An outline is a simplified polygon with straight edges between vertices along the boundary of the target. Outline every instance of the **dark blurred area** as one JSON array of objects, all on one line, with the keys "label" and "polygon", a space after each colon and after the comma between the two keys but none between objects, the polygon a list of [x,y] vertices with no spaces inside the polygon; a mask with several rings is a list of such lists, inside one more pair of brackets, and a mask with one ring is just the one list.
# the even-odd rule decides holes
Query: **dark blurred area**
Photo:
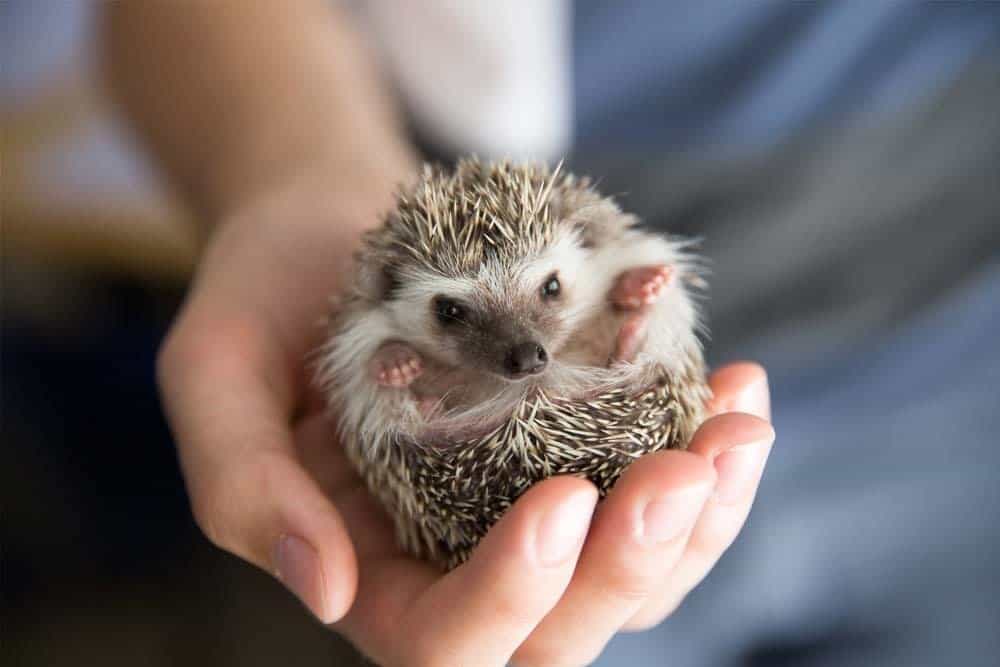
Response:
[{"label": "dark blurred area", "polygon": [[[1000,646],[983,628],[1000,627],[996,409],[1000,404],[1000,308],[1000,87],[995,68],[976,70],[943,96],[957,107],[928,103],[891,128],[844,136],[828,128],[772,154],[723,163],[616,155],[574,161],[652,223],[683,234],[705,234],[715,276],[711,315],[718,332],[709,352],[715,362],[746,355],[763,360],[771,370],[780,444],[739,554],[728,557],[673,625],[680,664],[686,664],[682,635],[727,608],[735,620],[707,641],[743,646],[742,665],[909,664],[884,646],[923,632],[927,618],[939,623],[941,652],[970,665]],[[198,236],[112,113],[95,80],[87,3],[18,3],[0,6],[3,27],[2,350],[0,354],[2,607],[0,652],[16,665],[350,665],[358,660],[348,645],[315,622],[273,578],[211,547],[194,526],[154,381],[155,352],[180,302],[198,254]],[[932,533],[926,555],[895,565],[895,555],[921,539]],[[837,467],[839,447],[853,455],[871,453],[870,466]],[[910,582],[881,586],[886,569]],[[762,588],[772,595],[757,606],[745,602]],[[649,649],[643,639],[624,639],[635,653]],[[935,381],[962,377],[935,392]],[[765,565],[777,584],[757,576]]]},{"label": "dark blurred area", "polygon": [[192,524],[171,440],[160,411],[153,373],[155,351],[181,295],[181,285],[155,284],[114,271],[33,263],[22,257],[5,257],[2,373],[3,449],[0,484],[4,490],[3,545],[3,649],[17,665],[105,664],[110,665],[268,665],[287,659],[289,651],[295,652],[294,664],[340,664],[339,656],[350,655],[334,635],[317,624],[269,577],[211,547]]},{"label": "dark blurred area", "polygon": [[182,298],[197,251],[196,237],[181,208],[168,196],[110,111],[94,76],[89,3],[16,3],[0,5],[4,77],[0,113],[3,137],[2,240],[2,346],[0,375],[2,524],[2,615],[0,619],[0,663],[7,665],[301,665],[360,664],[352,649],[317,623],[271,577],[213,548],[192,522],[171,438],[159,406],[154,371],[156,350]]}]

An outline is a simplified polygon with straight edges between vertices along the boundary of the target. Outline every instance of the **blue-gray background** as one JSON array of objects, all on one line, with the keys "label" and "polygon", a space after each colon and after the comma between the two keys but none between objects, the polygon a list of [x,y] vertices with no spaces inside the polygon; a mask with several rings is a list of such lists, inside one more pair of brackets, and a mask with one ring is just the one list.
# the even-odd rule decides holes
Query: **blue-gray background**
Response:
[{"label": "blue-gray background", "polygon": [[[575,165],[593,174],[650,224],[672,232],[704,236],[704,251],[713,262],[710,357],[715,361],[754,356],[770,369],[778,440],[753,515],[734,548],[676,615],[655,631],[615,639],[601,665],[993,665],[1000,654],[1000,154],[1000,2],[919,3],[847,1],[834,3],[577,1],[574,17]],[[348,661],[336,639],[316,627],[269,578],[211,550],[193,528],[153,385],[153,355],[184,286],[149,283],[97,267],[46,266],[34,257],[5,255],[2,374],[4,515],[2,527],[4,645],[26,664],[327,664]],[[72,41],[87,4],[10,2],[2,4],[5,96],[23,94]],[[98,144],[92,168],[110,171],[129,165]]]},{"label": "blue-gray background", "polygon": [[578,160],[654,227],[704,237],[704,251],[713,263],[710,358],[756,357],[770,369],[778,439],[750,522],[732,550],[676,615],[654,632],[616,638],[599,665],[994,665],[1000,658],[1000,60],[1000,6],[996,3],[895,3],[577,2],[576,88]]}]

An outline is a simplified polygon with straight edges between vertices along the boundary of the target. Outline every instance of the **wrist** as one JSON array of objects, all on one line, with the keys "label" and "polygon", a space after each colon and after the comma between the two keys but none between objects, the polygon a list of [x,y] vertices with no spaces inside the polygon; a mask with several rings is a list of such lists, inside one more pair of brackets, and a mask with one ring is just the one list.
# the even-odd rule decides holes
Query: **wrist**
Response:
[{"label": "wrist", "polygon": [[325,240],[335,239],[338,254],[349,260],[365,231],[378,225],[385,213],[393,207],[395,193],[401,184],[414,177],[417,172],[417,162],[406,152],[401,151],[391,159],[365,164],[347,164],[344,160],[330,157],[299,161],[268,180],[229,190],[218,202],[218,207],[208,220],[206,228],[214,241],[223,236],[264,235],[286,236],[290,228],[297,229],[295,235],[302,238],[319,237]]},{"label": "wrist", "polygon": [[218,194],[206,209],[208,227],[228,221],[255,217],[254,211],[275,210],[290,213],[297,218],[317,218],[334,211],[342,222],[352,221],[364,228],[366,220],[373,224],[381,214],[392,206],[394,194],[399,186],[416,175],[418,163],[409,152],[401,150],[389,159],[366,161],[347,161],[341,157],[333,158],[318,157],[300,160],[279,169],[273,169],[269,176],[259,175],[255,178],[239,178],[240,170],[235,170],[231,185],[220,183]]}]

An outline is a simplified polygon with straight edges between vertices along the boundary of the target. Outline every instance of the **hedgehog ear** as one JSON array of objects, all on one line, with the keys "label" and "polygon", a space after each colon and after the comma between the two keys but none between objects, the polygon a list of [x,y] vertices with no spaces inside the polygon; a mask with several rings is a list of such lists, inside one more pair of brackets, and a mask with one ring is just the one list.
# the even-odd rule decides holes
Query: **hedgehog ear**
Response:
[{"label": "hedgehog ear", "polygon": [[377,285],[380,297],[384,302],[393,299],[397,296],[401,283],[396,263],[382,265],[381,272],[379,279],[379,284]]},{"label": "hedgehog ear", "polygon": [[602,199],[582,207],[573,213],[569,218],[580,237],[580,243],[585,248],[594,248],[606,245],[619,238],[630,228],[636,224],[637,220],[635,216],[624,212],[612,201],[608,199]]},{"label": "hedgehog ear", "polygon": [[586,249],[591,249],[597,247],[601,236],[599,229],[588,220],[580,218],[573,220],[573,228],[577,231],[580,241],[580,245]]},{"label": "hedgehog ear", "polygon": [[357,295],[371,303],[378,303],[394,298],[400,286],[400,278],[397,268],[399,264],[398,258],[391,248],[376,243],[374,237],[366,236],[365,241],[356,255],[354,264],[357,269],[356,284]]},{"label": "hedgehog ear", "polygon": [[560,218],[568,221],[577,232],[584,248],[593,248],[605,245],[618,238],[637,223],[635,216],[623,212],[613,200],[601,197],[590,190],[565,193],[554,199],[554,213]]},{"label": "hedgehog ear", "polygon": [[358,262],[359,269],[358,284],[362,296],[372,302],[379,302],[388,301],[396,297],[401,283],[396,267],[398,264],[388,258],[380,258],[377,262],[368,257],[367,261]]}]

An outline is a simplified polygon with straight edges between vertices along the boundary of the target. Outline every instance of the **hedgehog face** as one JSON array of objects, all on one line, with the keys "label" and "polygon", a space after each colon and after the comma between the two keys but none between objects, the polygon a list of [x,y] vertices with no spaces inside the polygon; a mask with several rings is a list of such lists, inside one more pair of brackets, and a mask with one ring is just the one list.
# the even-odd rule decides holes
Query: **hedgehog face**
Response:
[{"label": "hedgehog face", "polygon": [[545,372],[583,316],[593,308],[582,275],[587,253],[575,232],[568,231],[540,252],[514,263],[498,260],[485,260],[475,274],[445,276],[418,270],[402,271],[390,308],[400,330],[426,354],[447,365],[472,369],[509,381],[519,381]]},{"label": "hedgehog face", "polygon": [[[548,364],[549,356],[547,317],[539,303],[530,309],[522,308],[516,317],[499,303],[491,299],[463,300],[444,294],[434,296],[429,305],[442,346],[464,366],[471,367],[511,380],[516,380],[543,373]],[[517,300],[528,307],[527,299],[519,294]],[[550,282],[558,283],[554,277]]]},{"label": "hedgehog face", "polygon": [[398,195],[396,209],[387,216],[383,227],[370,234],[363,250],[359,286],[361,301],[371,306],[372,327],[364,330],[373,339],[399,338],[439,365],[478,371],[511,382],[539,376],[552,369],[570,336],[584,326],[583,320],[604,306],[614,262],[627,258],[618,245],[635,220],[591,189],[586,181],[540,167],[463,160],[453,172],[428,166],[415,186]]}]

